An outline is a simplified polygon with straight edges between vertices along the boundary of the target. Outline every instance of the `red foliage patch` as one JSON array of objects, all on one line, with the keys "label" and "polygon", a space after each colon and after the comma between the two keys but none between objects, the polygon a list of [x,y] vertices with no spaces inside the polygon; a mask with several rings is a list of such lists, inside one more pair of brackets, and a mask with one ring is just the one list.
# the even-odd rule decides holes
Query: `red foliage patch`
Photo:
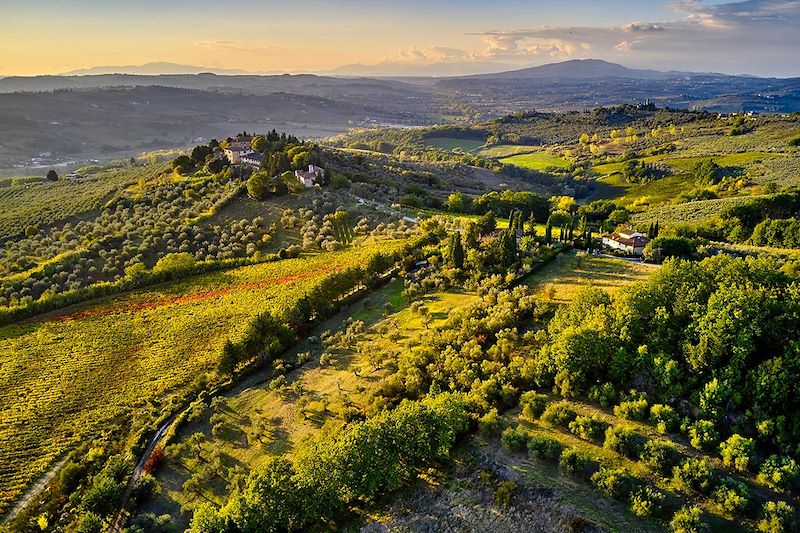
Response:
[{"label": "red foliage patch", "polygon": [[223,288],[179,296],[156,299],[146,302],[124,305],[110,305],[70,312],[66,310],[57,311],[32,318],[23,322],[31,323],[72,320],[102,316],[107,316],[127,312],[147,310],[216,298],[227,295],[231,293],[291,283],[327,274],[334,270],[334,267],[328,266],[320,269],[299,274],[293,274],[271,279],[241,284]]},{"label": "red foliage patch", "polygon": [[163,447],[159,445],[155,447],[145,461],[142,468],[143,472],[150,474],[155,470],[164,458],[165,454]]}]

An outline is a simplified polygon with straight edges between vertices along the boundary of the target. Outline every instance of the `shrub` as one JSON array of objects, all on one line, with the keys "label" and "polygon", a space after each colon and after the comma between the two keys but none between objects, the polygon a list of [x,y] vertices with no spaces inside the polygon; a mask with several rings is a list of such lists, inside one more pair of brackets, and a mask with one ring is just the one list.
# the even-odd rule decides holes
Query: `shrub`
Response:
[{"label": "shrub", "polygon": [[782,501],[775,502],[769,501],[764,504],[763,509],[763,517],[758,523],[758,531],[765,533],[787,533],[797,531],[798,527],[794,508],[789,504]]},{"label": "shrub", "polygon": [[789,490],[797,483],[798,475],[800,475],[800,469],[795,461],[789,457],[772,455],[762,464],[757,478],[759,482],[768,486],[778,491],[785,491]]},{"label": "shrub", "polygon": [[753,439],[743,437],[737,434],[733,434],[730,438],[720,444],[720,454],[725,465],[731,467],[740,472],[746,472],[748,469],[749,462],[755,451],[755,447]]},{"label": "shrub", "polygon": [[636,515],[642,517],[655,515],[659,513],[664,499],[664,494],[655,488],[648,486],[641,486],[631,492],[630,499],[630,503],[631,511]]},{"label": "shrub", "polygon": [[713,500],[719,507],[725,511],[733,513],[741,513],[748,507],[750,496],[747,485],[733,478],[727,477],[720,481],[713,493]]},{"label": "shrub", "polygon": [[682,464],[673,468],[673,484],[675,488],[684,492],[688,493],[695,491],[707,494],[711,490],[713,483],[713,470],[711,465],[705,458],[690,458],[685,460]]},{"label": "shrub", "polygon": [[670,526],[675,533],[699,533],[707,530],[707,526],[703,518],[702,510],[697,506],[685,506],[678,510],[673,516]]},{"label": "shrub", "polygon": [[672,407],[662,404],[653,404],[650,409],[650,420],[655,424],[658,431],[663,434],[669,433],[675,430],[678,426],[679,419],[678,415]]},{"label": "shrub", "polygon": [[569,431],[581,438],[587,440],[599,440],[603,434],[608,424],[592,416],[577,416],[573,421],[569,423]]},{"label": "shrub", "polygon": [[160,275],[168,275],[174,277],[179,276],[192,270],[195,265],[195,258],[190,254],[185,251],[180,253],[170,253],[158,260],[153,268],[153,274]]},{"label": "shrub", "polygon": [[556,461],[561,453],[564,446],[556,440],[544,437],[531,437],[527,443],[528,452],[530,456],[543,460],[552,461]]},{"label": "shrub", "polygon": [[502,445],[506,450],[518,452],[526,449],[528,441],[528,437],[526,431],[520,427],[514,428],[509,427],[502,432],[501,439]]},{"label": "shrub", "polygon": [[546,395],[537,393],[534,391],[530,391],[521,395],[519,404],[522,408],[522,414],[523,418],[533,421],[539,418],[545,410],[548,403],[548,398]]},{"label": "shrub", "polygon": [[619,427],[610,427],[606,430],[603,447],[629,457],[637,457],[641,445],[641,438],[631,430],[627,428],[618,426]]},{"label": "shrub", "polygon": [[565,521],[564,526],[568,533],[584,533],[588,531],[595,531],[599,529],[597,525],[579,516],[573,516]]},{"label": "shrub", "polygon": [[647,410],[648,403],[646,399],[633,400],[620,402],[620,404],[614,407],[614,414],[619,417],[630,420],[635,420],[640,421],[645,419]]},{"label": "shrub", "polygon": [[650,242],[643,251],[644,260],[652,262],[661,262],[668,257],[689,258],[695,253],[696,249],[694,244],[691,240],[684,237],[674,236],[660,236]]},{"label": "shrub", "polygon": [[677,458],[677,452],[670,446],[654,440],[649,440],[644,445],[640,457],[641,462],[649,468],[663,476],[668,476],[676,462]]},{"label": "shrub", "polygon": [[480,432],[486,435],[500,435],[503,429],[504,421],[495,407],[479,419],[478,424]]},{"label": "shrub", "polygon": [[595,385],[589,388],[588,395],[589,399],[598,403],[604,407],[608,407],[614,404],[617,398],[617,393],[612,383],[607,382],[600,385]]},{"label": "shrub", "polygon": [[495,493],[495,502],[500,505],[505,507],[509,506],[513,495],[518,485],[513,481],[503,481],[505,482],[500,483]]},{"label": "shrub", "polygon": [[567,429],[570,423],[575,419],[577,415],[574,410],[570,408],[568,403],[562,401],[549,404],[541,415],[541,419],[550,424],[555,426],[559,426]]},{"label": "shrub", "polygon": [[559,467],[567,473],[574,476],[582,476],[594,465],[594,461],[589,457],[571,448],[565,448],[562,452],[559,458]]},{"label": "shrub", "polygon": [[607,496],[620,500],[625,499],[631,490],[632,480],[628,472],[623,469],[611,469],[602,467],[591,476],[591,482]]},{"label": "shrub", "polygon": [[702,450],[710,450],[716,445],[719,439],[719,435],[715,427],[713,422],[706,420],[699,420],[688,427],[688,436],[692,447]]},{"label": "shrub", "polygon": [[77,533],[101,533],[104,529],[104,523],[102,517],[90,512],[84,512],[77,518],[70,529],[71,531],[75,531]]},{"label": "shrub", "polygon": [[164,446],[157,445],[146,459],[144,464],[142,468],[144,473],[152,474],[163,460],[165,456]]}]

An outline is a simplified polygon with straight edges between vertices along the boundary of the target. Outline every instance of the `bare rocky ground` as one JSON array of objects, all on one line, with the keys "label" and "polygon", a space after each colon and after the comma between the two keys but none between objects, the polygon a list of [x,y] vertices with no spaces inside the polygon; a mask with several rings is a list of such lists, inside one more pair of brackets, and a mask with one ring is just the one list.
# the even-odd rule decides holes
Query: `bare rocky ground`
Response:
[{"label": "bare rocky ground", "polygon": [[[394,500],[382,513],[381,517],[371,519],[360,528],[361,533],[410,532],[418,533],[437,532],[472,532],[517,533],[545,532],[590,533],[604,531],[598,525],[582,517],[576,508],[561,499],[558,489],[539,485],[514,464],[520,460],[503,451],[496,443],[479,443],[472,441],[464,445],[456,455],[452,471],[444,475],[442,480],[429,479],[417,483]],[[502,483],[511,481],[516,485],[507,504],[497,497]]]}]

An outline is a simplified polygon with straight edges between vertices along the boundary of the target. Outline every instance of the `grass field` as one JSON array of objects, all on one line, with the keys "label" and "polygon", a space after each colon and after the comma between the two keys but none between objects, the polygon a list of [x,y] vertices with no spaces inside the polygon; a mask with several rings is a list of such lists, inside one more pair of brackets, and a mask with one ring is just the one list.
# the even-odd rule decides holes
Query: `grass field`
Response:
[{"label": "grass field", "polygon": [[432,147],[447,150],[453,150],[460,149],[466,152],[472,151],[477,149],[485,144],[484,141],[476,140],[463,139],[443,137],[431,137],[425,139],[425,144]]},{"label": "grass field", "polygon": [[670,202],[682,194],[695,188],[695,183],[684,175],[672,175],[644,184],[625,183],[620,174],[613,174],[596,180],[596,195],[591,199],[610,199],[628,208],[648,205],[652,206]]},{"label": "grass field", "polygon": [[249,318],[259,312],[281,307],[299,298],[325,274],[362,264],[374,251],[389,251],[402,245],[400,240],[344,251],[251,266],[207,274],[77,306],[21,323],[0,328],[0,390],[6,391],[0,409],[0,514],[4,511],[35,477],[71,447],[112,424],[149,424],[166,409],[168,398],[184,392],[199,376],[215,369],[224,340],[241,335]]},{"label": "grass field", "polygon": [[[403,282],[395,281],[369,295],[366,300],[347,309],[318,327],[313,334],[318,337],[323,331],[345,331],[351,321],[363,320],[365,328],[349,345],[328,350],[336,358],[331,362],[321,365],[320,354],[325,350],[316,342],[307,339],[286,355],[286,360],[294,360],[299,352],[309,351],[312,355],[312,361],[287,375],[287,386],[303,392],[298,394],[272,390],[265,375],[222,397],[197,420],[184,426],[177,435],[177,439],[185,439],[198,432],[203,434],[203,450],[221,454],[226,465],[235,464],[249,471],[273,456],[291,456],[294,452],[321,432],[344,423],[337,415],[346,405],[369,409],[363,402],[368,392],[381,384],[381,380],[392,372],[380,362],[393,359],[394,354],[413,345],[426,328],[419,316],[411,311],[401,293]],[[161,514],[167,512],[180,521],[179,507],[188,506],[208,499],[223,502],[227,492],[224,480],[216,479],[203,485],[202,494],[193,493],[182,488],[190,476],[190,458],[168,461],[158,472],[163,489],[161,494],[149,502],[146,511]],[[468,304],[478,298],[472,294],[441,292],[429,296],[425,302],[431,313],[432,322],[427,327],[433,327],[444,321],[451,310]],[[222,423],[222,430],[214,430],[212,425]]]},{"label": "grass field", "polygon": [[545,151],[534,152],[510,156],[501,158],[500,162],[534,170],[544,170],[551,167],[564,168],[568,167],[570,163],[567,159],[549,153]]},{"label": "grass field", "polygon": [[499,158],[534,152],[541,152],[543,148],[541,146],[529,145],[493,145],[489,146],[483,147],[474,151],[475,154],[483,157],[492,158]]},{"label": "grass field", "polygon": [[[639,158],[646,163],[662,163],[672,167],[677,171],[690,172],[696,164],[704,160],[711,159],[723,167],[743,167],[748,165],[760,163],[766,160],[785,157],[785,154],[762,152],[742,152],[716,155],[690,156],[684,157],[665,154]],[[608,176],[621,172],[623,166],[622,162],[596,164],[592,168],[597,175]]]},{"label": "grass field", "polygon": [[583,288],[589,286],[600,288],[612,294],[623,287],[632,283],[645,280],[657,267],[650,265],[582,254],[569,253],[560,255],[552,262],[538,271],[528,279],[527,284],[541,297],[557,303],[568,303]]}]

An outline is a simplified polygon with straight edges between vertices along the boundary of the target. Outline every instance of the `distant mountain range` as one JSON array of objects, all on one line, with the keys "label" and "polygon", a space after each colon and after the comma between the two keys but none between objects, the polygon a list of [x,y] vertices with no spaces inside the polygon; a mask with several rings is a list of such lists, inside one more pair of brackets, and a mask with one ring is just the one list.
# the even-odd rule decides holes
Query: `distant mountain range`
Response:
[{"label": "distant mountain range", "polygon": [[147,75],[176,74],[191,74],[212,73],[222,75],[234,75],[255,74],[247,70],[198,66],[194,65],[189,65],[167,62],[151,62],[141,65],[113,66],[96,66],[88,68],[74,70],[60,74],[64,76],[76,76],[118,74]]},{"label": "distant mountain range", "polygon": [[380,77],[451,77],[494,73],[511,69],[513,65],[491,62],[440,62],[422,65],[412,63],[390,62],[383,62],[375,64],[351,64],[342,66],[320,74],[335,76]]},{"label": "distant mountain range", "polygon": [[596,59],[579,59],[508,71],[464,76],[465,78],[520,79],[584,79],[615,78],[655,80],[699,75],[703,74],[685,72],[632,69],[618,64]]},{"label": "distant mountain range", "polygon": [[[578,59],[513,70],[512,65],[493,62],[458,62],[421,65],[387,62],[369,65],[363,64],[344,65],[329,71],[317,73],[319,77],[417,78],[512,79],[548,80],[615,79],[661,80],[702,76],[733,77],[729,74],[634,69],[599,59]],[[36,81],[49,80],[44,90],[52,89],[54,80],[64,78],[67,87],[85,87],[96,86],[90,81],[76,82],[75,77],[85,77],[119,75],[132,77],[127,81],[132,82],[135,76],[186,76],[204,74],[213,74],[219,76],[274,76],[283,74],[274,72],[254,72],[241,69],[207,67],[166,62],[153,62],[140,65],[116,66],[98,66],[75,70],[56,75],[38,76],[8,76],[0,80],[14,80],[15,90],[38,90]],[[755,76],[737,75],[735,77],[755,78]],[[120,85],[128,85],[122,78]]]}]

